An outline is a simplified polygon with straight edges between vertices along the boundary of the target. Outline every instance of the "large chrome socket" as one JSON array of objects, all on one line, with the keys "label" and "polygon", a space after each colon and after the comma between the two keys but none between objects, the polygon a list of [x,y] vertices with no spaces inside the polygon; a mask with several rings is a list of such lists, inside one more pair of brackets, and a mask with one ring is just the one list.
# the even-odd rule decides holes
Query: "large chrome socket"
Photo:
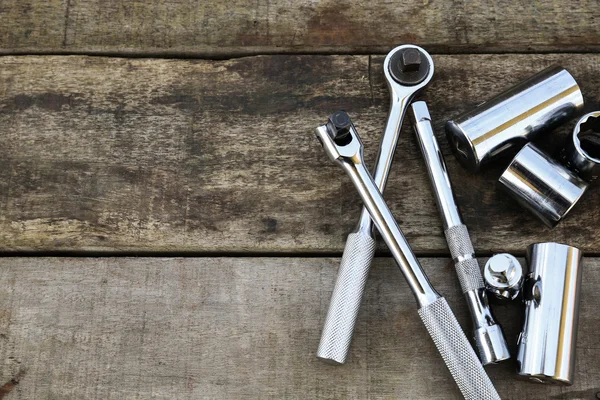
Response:
[{"label": "large chrome socket", "polygon": [[583,109],[584,100],[578,84],[568,71],[557,66],[546,69],[467,112],[447,122],[445,127],[448,140],[459,162],[466,168],[472,171],[478,171],[483,164],[487,163],[510,150],[517,150],[541,132],[550,130],[573,117]]},{"label": "large chrome socket", "polygon": [[548,226],[552,228],[560,222],[574,206],[587,189],[589,185],[574,173],[554,160],[548,155],[530,143],[523,147],[500,177],[499,182],[503,188],[523,206],[534,214]]},{"label": "large chrome socket", "polygon": [[573,383],[581,282],[582,276],[582,253],[578,248],[556,243],[540,243],[529,246],[527,253],[529,268],[523,291],[526,309],[523,328],[518,340],[518,352],[517,356],[518,374],[538,383],[556,383],[569,385]]}]

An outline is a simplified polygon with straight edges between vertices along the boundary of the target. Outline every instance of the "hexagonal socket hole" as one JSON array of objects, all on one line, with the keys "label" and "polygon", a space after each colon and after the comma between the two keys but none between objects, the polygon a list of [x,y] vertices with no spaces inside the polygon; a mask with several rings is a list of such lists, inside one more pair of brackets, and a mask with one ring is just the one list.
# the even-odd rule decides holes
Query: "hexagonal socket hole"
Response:
[{"label": "hexagonal socket hole", "polygon": [[591,157],[596,159],[600,159],[600,118],[596,117],[589,117],[585,123],[580,126],[580,131],[578,135],[579,141],[580,139],[581,149],[584,151]]}]

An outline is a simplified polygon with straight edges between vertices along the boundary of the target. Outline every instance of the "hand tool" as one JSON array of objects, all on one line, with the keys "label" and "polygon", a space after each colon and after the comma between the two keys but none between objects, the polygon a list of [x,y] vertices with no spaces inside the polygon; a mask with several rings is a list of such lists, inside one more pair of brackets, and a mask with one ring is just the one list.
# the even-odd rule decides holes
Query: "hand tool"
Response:
[{"label": "hand tool", "polygon": [[[357,227],[348,236],[330,303],[317,353],[317,357],[326,362],[333,364],[343,364],[347,357],[365,286],[376,246],[373,229],[373,224],[367,210],[363,208]],[[380,146],[373,177],[376,184],[380,191],[384,190],[406,110],[415,95],[429,83],[433,75],[434,67],[433,61],[429,54],[420,47],[412,45],[403,45],[393,49],[386,57],[382,65],[390,95],[390,106],[386,125]]]},{"label": "hand tool", "polygon": [[464,113],[447,122],[445,127],[448,140],[459,162],[468,169],[475,172],[484,164],[512,149],[516,151],[534,137],[544,131],[550,130],[571,118],[583,108],[583,98],[577,83],[567,70],[555,66],[546,69],[478,106],[474,109]]},{"label": "hand tool", "polygon": [[526,276],[523,292],[525,303],[525,317],[523,329],[519,336],[517,362],[519,375],[526,377],[535,382],[542,383],[559,383],[569,385],[573,383],[580,295],[582,274],[582,253],[579,249],[564,244],[552,243],[538,243],[528,247],[526,255],[530,270]]},{"label": "hand tool", "polygon": [[569,212],[588,188],[588,184],[572,172],[532,144],[528,142],[514,158],[499,179],[500,186],[504,189],[524,207],[529,210],[550,228],[556,226]]},{"label": "hand tool", "polygon": [[509,300],[513,300],[517,298],[521,292],[524,276],[523,270],[519,261],[512,255],[505,253],[498,253],[489,258],[484,268],[484,274],[485,287],[488,293],[492,294],[492,298],[502,302]]},{"label": "hand tool", "polygon": [[455,199],[443,155],[440,149],[431,124],[431,117],[425,102],[419,101],[411,105],[411,119],[420,146],[436,200],[442,219],[445,235],[453,260],[463,293],[469,308],[474,329],[472,336],[481,360],[484,365],[495,363],[511,358],[501,327],[495,321],[489,306],[480,269],[467,228],[463,223],[460,212]]},{"label": "hand tool", "polygon": [[331,117],[327,125],[318,127],[316,134],[329,158],[341,165],[350,177],[361,197],[366,208],[414,294],[419,307],[419,314],[454,379],[465,398],[474,400],[497,399],[500,398],[445,299],[438,294],[429,281],[417,259],[397,224],[376,184],[364,165],[363,145],[347,114],[338,112]]},{"label": "hand tool", "polygon": [[600,111],[596,111],[584,115],[577,123],[570,138],[567,141],[565,148],[562,152],[562,160],[565,165],[583,179],[589,182],[595,181],[600,174]]}]

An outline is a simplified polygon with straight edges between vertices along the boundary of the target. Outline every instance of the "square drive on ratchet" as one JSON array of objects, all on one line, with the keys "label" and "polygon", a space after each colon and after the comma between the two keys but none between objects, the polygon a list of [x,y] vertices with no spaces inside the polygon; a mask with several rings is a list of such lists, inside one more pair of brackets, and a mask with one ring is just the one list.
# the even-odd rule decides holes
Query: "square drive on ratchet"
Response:
[{"label": "square drive on ratchet", "polygon": [[[508,348],[500,327],[495,322],[488,304],[480,271],[465,227],[460,219],[445,168],[437,158],[437,142],[426,134],[424,141],[430,149],[423,148],[426,160],[440,209],[444,218],[444,228],[456,267],[457,272],[471,315],[474,327],[472,336],[481,361],[485,365],[509,358]],[[362,211],[357,228],[348,236],[317,353],[320,359],[333,364],[343,364],[346,360],[375,248],[373,221],[366,206]],[[372,180],[380,192],[384,190],[404,117],[414,96],[429,84],[435,68],[431,56],[421,48],[413,45],[402,45],[392,50],[384,60],[383,69],[390,94],[390,108]],[[341,127],[346,114],[335,113],[330,119],[331,128],[337,124]],[[336,115],[343,120],[335,122]]]}]

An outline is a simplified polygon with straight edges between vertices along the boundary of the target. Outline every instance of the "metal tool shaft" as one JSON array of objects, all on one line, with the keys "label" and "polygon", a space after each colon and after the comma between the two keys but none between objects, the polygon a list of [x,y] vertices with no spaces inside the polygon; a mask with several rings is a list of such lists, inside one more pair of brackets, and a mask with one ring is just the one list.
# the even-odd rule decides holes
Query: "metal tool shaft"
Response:
[{"label": "metal tool shaft", "polygon": [[413,123],[415,132],[428,172],[432,185],[433,191],[442,219],[444,230],[454,226],[458,226],[463,224],[459,209],[455,200],[451,183],[443,157],[431,125],[431,119],[425,102],[416,102],[411,105]]},{"label": "metal tool shaft", "polygon": [[441,215],[447,241],[453,257],[458,277],[469,308],[473,323],[474,329],[473,337],[480,357],[484,364],[494,363],[510,358],[507,344],[500,327],[496,323],[492,315],[484,288],[484,284],[479,265],[475,257],[468,231],[462,220],[454,195],[446,166],[431,124],[431,118],[425,102],[415,102],[411,106],[413,125],[426,165],[436,201]]},{"label": "metal tool shaft", "polygon": [[417,259],[400,229],[372,178],[363,164],[357,164],[343,163],[342,165],[352,180],[362,199],[364,204],[381,235],[401,270],[420,307],[431,304],[440,297],[428,280]]},{"label": "metal tool shaft", "polygon": [[[386,185],[392,163],[404,117],[411,100],[414,96],[414,92],[407,96],[393,92],[391,92],[390,104],[390,108],[387,122],[380,146],[373,175],[373,180],[379,190],[383,193]],[[367,232],[372,236],[373,228],[373,222],[370,217],[367,209],[363,206],[356,231]]]},{"label": "metal tool shaft", "polygon": [[[363,208],[356,229],[348,235],[317,352],[317,357],[329,364],[342,364],[346,361],[368,276],[376,245],[373,223],[366,208]],[[383,69],[390,95],[390,104],[387,121],[380,145],[373,175],[375,184],[382,193],[385,188],[404,117],[408,107],[414,96],[428,84],[433,75],[433,60],[422,48],[412,45],[402,45],[392,50],[384,60]],[[413,72],[403,72],[402,67],[406,61],[413,62]]]}]

